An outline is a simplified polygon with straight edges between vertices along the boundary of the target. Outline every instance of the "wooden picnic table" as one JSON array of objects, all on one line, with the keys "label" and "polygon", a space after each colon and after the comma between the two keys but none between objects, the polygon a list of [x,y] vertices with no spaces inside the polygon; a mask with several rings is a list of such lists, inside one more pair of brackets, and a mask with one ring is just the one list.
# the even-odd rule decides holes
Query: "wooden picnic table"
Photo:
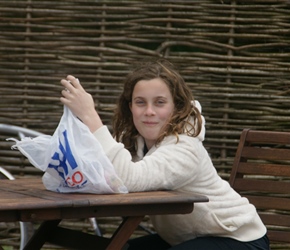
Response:
[{"label": "wooden picnic table", "polygon": [[[69,193],[68,194],[52,192],[45,189],[40,178],[34,178],[24,179],[12,180],[0,180],[0,221],[5,222],[21,221],[26,222],[43,221],[24,249],[36,250],[41,248],[46,241],[58,245],[76,249],[108,249],[115,250],[122,249],[138,225],[146,215],[169,214],[184,214],[192,212],[195,202],[207,202],[208,198],[204,196],[190,194],[174,191],[157,191],[122,194],[110,194],[106,195]],[[111,238],[107,238],[60,227],[59,224],[63,219],[76,219],[96,217],[110,217],[112,216],[119,216],[124,218],[121,224]]]}]

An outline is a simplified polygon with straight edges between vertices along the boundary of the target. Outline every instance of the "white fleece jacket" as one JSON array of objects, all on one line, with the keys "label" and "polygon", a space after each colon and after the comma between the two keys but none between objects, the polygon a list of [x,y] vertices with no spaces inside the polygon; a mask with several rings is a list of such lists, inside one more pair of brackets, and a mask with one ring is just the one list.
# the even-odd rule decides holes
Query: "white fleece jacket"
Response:
[{"label": "white fleece jacket", "polygon": [[[168,189],[204,195],[209,198],[209,202],[205,203],[196,203],[193,212],[189,214],[175,215],[164,215],[150,216],[155,229],[160,236],[169,243],[173,245],[198,237],[211,235],[229,237],[242,241],[250,241],[258,239],[266,234],[266,229],[259,217],[254,206],[250,204],[246,198],[243,198],[233,190],[227,182],[221,179],[213,165],[208,153],[203,145],[205,131],[204,126],[198,137],[190,137],[185,134],[179,135],[179,142],[176,143],[176,136],[169,136],[164,139],[158,147],[153,146],[144,157],[143,152],[144,142],[141,136],[138,140],[138,147],[137,156],[132,159],[131,154],[125,149],[123,144],[115,141],[105,125],[93,133],[94,135],[101,144],[106,154],[113,164],[117,173],[122,180],[130,192]],[[197,107],[201,108],[197,102]]]}]

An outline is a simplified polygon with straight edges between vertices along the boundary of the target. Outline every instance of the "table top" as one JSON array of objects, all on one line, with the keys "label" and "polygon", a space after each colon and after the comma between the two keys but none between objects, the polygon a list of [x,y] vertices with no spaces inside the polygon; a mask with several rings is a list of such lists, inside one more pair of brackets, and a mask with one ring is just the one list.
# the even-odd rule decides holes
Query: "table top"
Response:
[{"label": "table top", "polygon": [[67,194],[54,192],[46,190],[42,183],[41,178],[25,178],[13,180],[0,180],[0,221],[24,221],[76,218],[110,216],[132,216],[158,214],[183,213],[190,213],[193,209],[194,202],[207,202],[208,198],[204,196],[196,195],[175,191],[161,191],[143,192],[123,194],[89,194],[71,193]]}]

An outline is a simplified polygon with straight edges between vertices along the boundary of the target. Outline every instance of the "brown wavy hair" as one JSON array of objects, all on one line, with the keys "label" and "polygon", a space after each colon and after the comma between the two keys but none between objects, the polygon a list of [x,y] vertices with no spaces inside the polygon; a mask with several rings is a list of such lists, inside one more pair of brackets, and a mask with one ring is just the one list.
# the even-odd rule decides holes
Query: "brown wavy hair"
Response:
[{"label": "brown wavy hair", "polygon": [[[164,59],[159,59],[143,63],[138,66],[130,73],[129,73],[125,79],[123,91],[119,98],[114,112],[113,121],[113,134],[117,141],[123,143],[126,149],[128,149],[132,155],[136,155],[136,142],[139,134],[134,124],[132,114],[130,108],[130,104],[132,101],[132,95],[135,85],[141,80],[151,80],[157,78],[162,79],[168,87],[173,98],[174,106],[175,106],[174,111],[168,123],[159,136],[155,144],[161,143],[165,136],[174,135],[179,139],[178,134],[186,133],[190,136],[195,137],[201,132],[202,120],[199,110],[190,102],[194,100],[190,89],[186,84],[181,76],[171,63]],[[193,123],[189,121],[194,121]]]}]

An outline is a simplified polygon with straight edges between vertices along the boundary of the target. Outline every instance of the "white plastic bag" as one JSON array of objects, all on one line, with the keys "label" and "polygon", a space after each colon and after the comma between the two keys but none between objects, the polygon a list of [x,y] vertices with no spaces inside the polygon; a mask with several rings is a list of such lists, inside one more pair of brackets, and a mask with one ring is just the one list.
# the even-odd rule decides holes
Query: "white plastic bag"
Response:
[{"label": "white plastic bag", "polygon": [[113,166],[103,151],[102,147],[98,141],[89,130],[87,126],[82,123],[65,105],[64,112],[59,124],[53,136],[43,135],[33,138],[25,137],[20,141],[13,139],[16,143],[11,149],[17,149],[28,158],[31,163],[37,168],[45,172],[42,179],[44,185],[48,190],[66,193],[72,192],[93,193],[99,194],[112,193],[128,193],[127,189],[117,175]]}]

